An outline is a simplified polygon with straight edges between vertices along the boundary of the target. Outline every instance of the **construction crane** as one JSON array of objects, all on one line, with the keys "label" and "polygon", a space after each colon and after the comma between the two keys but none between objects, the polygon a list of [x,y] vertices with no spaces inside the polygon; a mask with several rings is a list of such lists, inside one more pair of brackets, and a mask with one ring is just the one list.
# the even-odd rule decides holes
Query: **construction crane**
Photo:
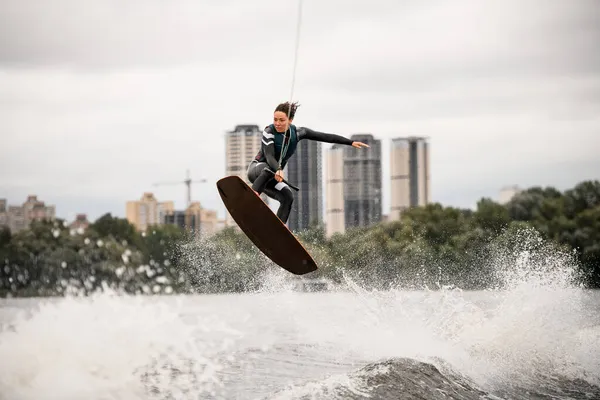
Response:
[{"label": "construction crane", "polygon": [[186,208],[190,207],[191,201],[191,184],[194,183],[205,183],[206,179],[197,180],[193,181],[190,177],[190,173],[189,168],[186,172],[186,179],[182,181],[176,181],[158,182],[153,184],[153,186],[171,185],[184,183],[186,185],[187,189],[187,203]]}]

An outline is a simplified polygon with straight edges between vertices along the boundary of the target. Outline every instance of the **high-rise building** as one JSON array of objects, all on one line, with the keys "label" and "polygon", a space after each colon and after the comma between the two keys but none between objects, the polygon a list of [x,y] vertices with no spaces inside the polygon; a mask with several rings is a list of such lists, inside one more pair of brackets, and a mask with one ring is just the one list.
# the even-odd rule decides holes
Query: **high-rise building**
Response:
[{"label": "high-rise building", "polygon": [[158,202],[153,193],[145,192],[139,201],[128,201],[126,204],[126,218],[130,223],[134,225],[137,230],[143,232],[147,230],[149,226],[162,224],[167,213],[172,213],[174,210],[174,206],[172,201],[162,202]]},{"label": "high-rise building", "polygon": [[390,167],[391,191],[391,204],[389,220],[399,220],[401,212],[411,207],[423,206],[429,203],[431,195],[430,182],[429,144],[426,138],[420,137],[402,137],[393,139],[391,145]]},{"label": "high-rise building", "polygon": [[326,236],[329,237],[335,233],[345,233],[344,203],[344,145],[335,144],[326,152],[326,214]]},{"label": "high-rise building", "polygon": [[50,220],[54,220],[55,216],[55,205],[47,205],[42,201],[38,200],[37,195],[30,195],[22,206],[24,210],[25,217],[28,221],[41,220],[47,219]]},{"label": "high-rise building", "polygon": [[382,187],[381,142],[370,134],[356,134],[351,136],[351,140],[358,141],[368,144],[371,148],[365,149],[357,149],[347,145],[343,147],[344,157],[344,205],[345,225],[346,229],[353,227],[365,227],[380,222],[382,217],[381,191]]},{"label": "high-rise building", "polygon": [[[226,132],[226,143],[225,147],[226,155],[226,176],[234,175],[238,176],[248,183],[247,174],[247,170],[250,163],[255,157],[261,148],[262,134],[262,130],[256,125],[237,125],[233,131]],[[232,226],[235,224],[230,214],[226,210],[226,226]]]},{"label": "high-rise building", "polygon": [[199,202],[192,202],[188,208],[185,211],[175,210],[164,215],[163,223],[171,225],[175,225],[186,231],[191,232],[197,236],[209,236],[215,233],[220,229],[219,222],[216,211],[203,208]]},{"label": "high-rise building", "polygon": [[294,156],[288,162],[286,166],[286,176],[288,181],[295,185],[299,186],[301,190],[295,193],[295,197],[291,212],[288,220],[290,230],[297,232],[307,229],[322,222],[322,186],[321,143],[316,141],[304,140],[299,142]]},{"label": "high-rise building", "polygon": [[32,221],[53,220],[55,219],[55,205],[47,205],[42,201],[38,200],[37,195],[29,195],[24,203],[20,206],[7,205],[6,199],[0,199],[0,225],[7,226],[12,233],[16,233],[29,227]]},{"label": "high-rise building", "polygon": [[194,202],[185,210],[185,228],[193,231],[197,236],[209,236],[217,232],[218,228],[218,220],[216,211],[203,208],[199,202]]}]

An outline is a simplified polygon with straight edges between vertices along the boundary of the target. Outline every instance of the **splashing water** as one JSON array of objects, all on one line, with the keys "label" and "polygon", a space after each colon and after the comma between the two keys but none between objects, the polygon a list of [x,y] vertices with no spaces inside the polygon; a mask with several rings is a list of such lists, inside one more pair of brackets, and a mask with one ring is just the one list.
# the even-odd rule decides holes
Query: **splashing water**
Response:
[{"label": "splashing water", "polygon": [[524,289],[541,288],[554,288],[559,289],[577,287],[577,282],[580,275],[576,266],[576,261],[573,254],[565,251],[548,242],[544,241],[539,232],[532,228],[526,228],[513,233],[509,242],[498,245],[494,248],[492,260],[495,282],[495,288],[513,290],[522,286]]},{"label": "splashing water", "polygon": [[[42,301],[30,317],[21,311],[0,336],[0,359],[4,360],[0,367],[0,398],[13,399],[142,399],[174,397],[179,398],[187,393],[213,393],[220,383],[217,374],[222,367],[218,355],[233,345],[239,333],[228,328],[219,318],[208,315],[196,318],[195,324],[186,323],[181,317],[182,299],[175,298],[168,304],[141,297],[113,296],[107,292],[87,298],[69,298],[53,301]],[[212,335],[207,339],[206,331]]]},{"label": "splashing water", "polygon": [[[569,396],[566,388],[581,387],[581,381],[596,387],[596,393],[600,394],[600,298],[596,292],[581,289],[576,264],[571,254],[560,251],[542,240],[534,230],[523,230],[513,238],[519,245],[515,247],[498,246],[492,261],[494,282],[490,282],[491,289],[482,291],[463,291],[457,288],[447,287],[437,291],[367,290],[346,275],[342,287],[352,295],[327,300],[337,304],[336,311],[307,309],[300,317],[306,330],[301,335],[315,345],[333,344],[335,359],[344,359],[349,354],[361,360],[373,362],[399,357],[405,357],[432,363],[448,373],[467,377],[474,384],[510,398],[519,398],[528,392],[559,397]],[[292,398],[305,392],[294,386],[288,393]]]},{"label": "splashing water", "polygon": [[[259,270],[258,278],[262,285],[252,293],[184,296],[116,296],[107,291],[87,298],[35,299],[33,309],[14,299],[0,310],[0,399],[78,399],[291,398],[396,398],[400,387],[415,397],[460,392],[467,398],[481,398],[481,392],[505,398],[551,397],[564,398],[600,394],[600,295],[579,288],[572,255],[558,251],[526,231],[516,238],[519,246],[498,246],[491,263],[494,274],[489,290],[465,291],[455,287],[442,287],[438,290],[369,290],[347,275],[334,292],[300,293],[294,291],[297,278],[274,266]],[[211,260],[207,268],[218,268]]]}]

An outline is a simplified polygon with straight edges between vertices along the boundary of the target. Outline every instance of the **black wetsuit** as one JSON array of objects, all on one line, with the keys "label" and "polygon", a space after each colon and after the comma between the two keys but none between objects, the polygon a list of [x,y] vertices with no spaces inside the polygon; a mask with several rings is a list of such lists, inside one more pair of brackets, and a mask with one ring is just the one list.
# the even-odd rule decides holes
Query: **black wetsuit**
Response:
[{"label": "black wetsuit", "polygon": [[299,141],[305,139],[338,144],[352,145],[353,141],[339,135],[320,132],[304,127],[297,128],[293,124],[285,133],[278,133],[272,123],[263,130],[261,149],[249,166],[247,171],[248,179],[253,183],[252,188],[259,193],[264,193],[281,203],[276,215],[286,224],[293,202],[293,194],[286,182],[276,182],[273,173],[280,169],[283,170],[289,159],[295,152]]}]

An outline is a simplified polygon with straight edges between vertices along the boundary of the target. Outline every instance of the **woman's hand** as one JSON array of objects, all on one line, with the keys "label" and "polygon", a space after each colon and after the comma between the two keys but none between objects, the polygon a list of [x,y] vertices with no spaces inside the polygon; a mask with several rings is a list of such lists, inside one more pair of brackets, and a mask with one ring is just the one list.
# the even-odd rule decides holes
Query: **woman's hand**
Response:
[{"label": "woman's hand", "polygon": [[366,144],[361,142],[355,141],[352,144],[352,146],[356,148],[366,147],[369,148],[367,147],[371,147]]},{"label": "woman's hand", "polygon": [[275,174],[275,178],[277,182],[282,182],[284,178],[283,170],[278,170]]}]

